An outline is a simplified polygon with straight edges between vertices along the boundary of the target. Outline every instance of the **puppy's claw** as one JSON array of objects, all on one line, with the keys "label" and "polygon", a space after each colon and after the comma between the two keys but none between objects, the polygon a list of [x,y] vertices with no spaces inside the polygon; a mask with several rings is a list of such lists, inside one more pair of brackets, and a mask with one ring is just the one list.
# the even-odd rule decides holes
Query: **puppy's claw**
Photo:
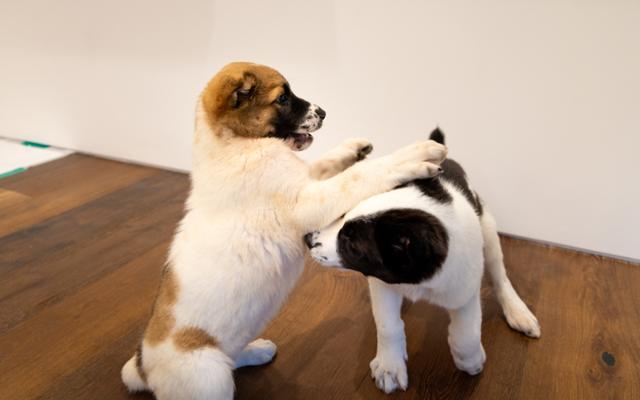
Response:
[{"label": "puppy's claw", "polygon": [[439,166],[435,164],[426,161],[425,166],[427,170],[427,177],[434,177],[440,175],[443,171],[443,169]]},{"label": "puppy's claw", "polygon": [[388,394],[393,392],[398,389],[405,391],[408,385],[408,377],[405,363],[402,357],[398,358],[387,355],[378,355],[370,362],[371,374],[378,388]]},{"label": "puppy's claw", "polygon": [[365,146],[361,148],[357,151],[356,157],[357,161],[360,161],[367,157],[366,156],[372,152],[373,148],[372,143],[371,145],[370,143]]},{"label": "puppy's claw", "polygon": [[349,138],[342,142],[341,146],[347,150],[351,157],[355,156],[355,162],[360,161],[364,159],[374,148],[367,138]]},{"label": "puppy's claw", "polygon": [[541,330],[540,325],[537,319],[523,303],[522,306],[517,306],[510,308],[505,306],[505,317],[509,326],[513,329],[522,333],[531,338],[539,338],[541,335]]}]

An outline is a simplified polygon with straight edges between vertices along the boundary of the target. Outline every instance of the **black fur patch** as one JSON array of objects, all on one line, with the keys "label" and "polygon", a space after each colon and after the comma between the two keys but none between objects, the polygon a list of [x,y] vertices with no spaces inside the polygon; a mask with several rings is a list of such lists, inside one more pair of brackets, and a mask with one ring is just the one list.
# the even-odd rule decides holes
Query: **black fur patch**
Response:
[{"label": "black fur patch", "polygon": [[[453,199],[451,195],[444,187],[439,177],[434,178],[421,179],[411,182],[410,185],[416,186],[425,196],[430,197],[436,200],[441,203],[446,204],[451,203]],[[442,164],[443,172],[441,175],[445,174],[447,170],[445,164],[445,163],[450,160],[446,159]]]},{"label": "black fur patch", "polygon": [[443,173],[437,178],[448,181],[458,187],[466,198],[473,207],[477,215],[482,215],[482,208],[479,200],[469,187],[466,174],[461,166],[455,161],[451,159],[446,159],[441,165],[443,169]]},{"label": "black fur patch", "polygon": [[479,196],[477,192],[474,192],[475,202],[476,206],[475,207],[476,212],[478,216],[482,216],[483,214],[483,208],[482,201]]},{"label": "black fur patch", "polygon": [[357,218],[346,222],[338,234],[338,253],[344,266],[362,273],[367,276],[373,276],[388,283],[407,283],[414,284],[431,278],[439,269],[446,258],[448,250],[448,235],[445,228],[435,216],[417,209],[394,209],[364,218]]},{"label": "black fur patch", "polygon": [[285,139],[298,129],[307,113],[310,106],[310,103],[305,100],[295,96],[288,86],[285,86],[285,93],[288,99],[285,103],[278,106],[278,114],[277,119],[274,123],[275,127],[275,132],[269,136]]},{"label": "black fur patch", "polygon": [[[414,185],[426,196],[430,197],[444,204],[449,204],[452,200],[452,195],[446,190],[441,181],[444,180],[453,184],[458,187],[465,197],[473,207],[477,215],[482,216],[482,206],[479,198],[476,193],[472,192],[468,184],[467,178],[466,174],[461,165],[452,159],[445,159],[441,165],[443,172],[438,177],[434,178],[421,179],[408,183],[408,185]],[[437,127],[430,135],[430,139],[442,144],[444,144],[445,140],[443,132]]]},{"label": "black fur patch", "polygon": [[443,145],[445,144],[445,138],[443,133],[438,126],[431,133],[429,137],[429,139],[434,141]]}]

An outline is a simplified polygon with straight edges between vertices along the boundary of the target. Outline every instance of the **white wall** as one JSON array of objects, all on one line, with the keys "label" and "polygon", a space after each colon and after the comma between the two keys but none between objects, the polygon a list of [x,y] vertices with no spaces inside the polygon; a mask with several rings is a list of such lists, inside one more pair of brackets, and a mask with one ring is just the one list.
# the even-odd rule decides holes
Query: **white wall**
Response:
[{"label": "white wall", "polygon": [[636,1],[395,1],[203,1],[100,0],[76,1],[15,0],[0,3],[0,135],[30,139],[114,157],[184,169],[189,167],[193,109],[197,92],[213,72],[230,60],[251,60],[275,66],[288,78],[297,94],[321,105],[329,112],[326,123],[306,157],[316,156],[349,135],[368,136],[381,154],[423,137],[438,123],[447,134],[451,155],[464,163],[476,187],[498,217],[502,231],[640,260],[640,190],[638,186],[640,131],[640,3]]}]

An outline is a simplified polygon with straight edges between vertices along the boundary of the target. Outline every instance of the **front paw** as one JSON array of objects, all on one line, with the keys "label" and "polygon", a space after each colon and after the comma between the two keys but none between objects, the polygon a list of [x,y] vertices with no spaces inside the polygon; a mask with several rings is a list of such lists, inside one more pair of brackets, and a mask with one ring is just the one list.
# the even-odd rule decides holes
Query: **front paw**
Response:
[{"label": "front paw", "polygon": [[355,161],[360,161],[364,159],[367,155],[371,153],[373,149],[373,145],[367,139],[363,138],[352,138],[345,140],[341,145],[349,152],[351,156],[355,158]]},{"label": "front paw", "polygon": [[417,179],[427,178],[436,176],[442,172],[442,168],[438,165],[446,158],[447,152],[446,147],[432,140],[417,142],[412,145],[404,147],[391,154],[392,166],[391,171],[396,180],[400,184]]},{"label": "front paw", "polygon": [[446,159],[448,152],[447,147],[444,145],[436,142],[432,140],[428,140],[427,143],[428,150],[427,148],[428,158],[425,160],[439,165]]},{"label": "front paw", "polygon": [[486,354],[481,343],[475,351],[469,354],[464,354],[453,351],[452,350],[452,354],[455,364],[458,369],[467,373],[470,375],[476,375],[482,372],[484,364],[486,360]]},{"label": "front paw", "polygon": [[408,378],[405,358],[401,355],[395,355],[391,353],[378,353],[374,359],[370,363],[372,377],[375,381],[378,388],[388,394],[393,392],[399,388],[406,391],[408,384]]},{"label": "front paw", "polygon": [[432,140],[427,140],[425,141],[421,141],[402,148],[393,153],[398,160],[429,162],[435,164],[440,164],[447,157],[447,147]]}]

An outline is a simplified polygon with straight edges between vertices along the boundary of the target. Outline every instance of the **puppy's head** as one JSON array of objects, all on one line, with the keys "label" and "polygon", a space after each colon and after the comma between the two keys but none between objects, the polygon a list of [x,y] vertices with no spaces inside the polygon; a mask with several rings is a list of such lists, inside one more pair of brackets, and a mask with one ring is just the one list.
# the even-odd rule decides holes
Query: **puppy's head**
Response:
[{"label": "puppy's head", "polygon": [[202,96],[204,110],[212,127],[226,128],[238,136],[255,138],[266,137],[274,137],[282,139],[294,150],[302,150],[308,147],[313,139],[310,133],[320,128],[326,114],[321,108],[298,97],[293,93],[287,80],[275,70],[266,66],[243,62],[235,62],[226,66],[212,78],[204,90]]},{"label": "puppy's head", "polygon": [[448,249],[448,236],[445,229],[437,218],[423,211],[414,209],[393,209],[373,214],[339,220],[323,230],[306,235],[305,241],[313,258],[321,264],[332,267],[341,267],[358,271],[367,276],[373,276],[388,283],[418,283],[428,279],[436,273],[446,258]]}]

